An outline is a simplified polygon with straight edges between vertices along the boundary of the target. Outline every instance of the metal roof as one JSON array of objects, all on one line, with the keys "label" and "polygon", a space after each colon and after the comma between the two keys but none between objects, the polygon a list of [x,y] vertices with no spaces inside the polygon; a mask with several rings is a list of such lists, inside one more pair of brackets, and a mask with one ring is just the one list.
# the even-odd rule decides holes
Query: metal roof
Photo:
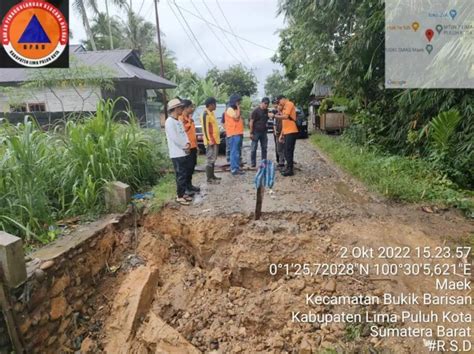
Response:
[{"label": "metal roof", "polygon": [[[111,79],[122,81],[130,81],[149,89],[175,88],[176,84],[144,69],[140,60],[133,50],[124,49],[97,51],[76,51],[77,47],[70,47],[70,56],[77,59],[78,63],[88,66],[103,66],[110,69]],[[23,68],[13,69],[0,69],[0,85],[4,86],[10,84],[17,84],[23,82],[28,81],[28,73],[30,69],[21,69]],[[73,60],[70,65],[74,65]]]},{"label": "metal roof", "polygon": [[331,86],[323,84],[316,82],[314,82],[311,94],[320,97],[322,97],[331,95]]}]

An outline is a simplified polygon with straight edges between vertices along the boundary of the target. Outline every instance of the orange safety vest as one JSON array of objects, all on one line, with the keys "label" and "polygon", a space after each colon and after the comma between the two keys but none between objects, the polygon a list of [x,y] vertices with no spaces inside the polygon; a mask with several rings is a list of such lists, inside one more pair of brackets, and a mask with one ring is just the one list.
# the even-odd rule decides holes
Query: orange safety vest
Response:
[{"label": "orange safety vest", "polygon": [[190,142],[190,149],[197,148],[197,140],[195,124],[192,118],[192,114],[187,117],[183,116],[182,114],[179,118],[179,119],[183,124],[186,133]]},{"label": "orange safety vest", "polygon": [[293,102],[289,101],[288,101],[284,104],[282,114],[290,116],[289,117],[289,119],[286,119],[282,120],[282,134],[285,135],[294,133],[298,133],[298,129],[296,123],[297,116],[296,112],[296,108]]},{"label": "orange safety vest", "polygon": [[[226,132],[226,136],[229,137],[237,135],[243,135],[244,133],[244,124],[243,119],[241,116],[241,112],[239,107],[236,111],[232,108],[230,107],[226,109],[225,114],[225,124],[224,124]],[[237,117],[239,117],[239,118],[238,122],[233,115],[234,112]]]}]

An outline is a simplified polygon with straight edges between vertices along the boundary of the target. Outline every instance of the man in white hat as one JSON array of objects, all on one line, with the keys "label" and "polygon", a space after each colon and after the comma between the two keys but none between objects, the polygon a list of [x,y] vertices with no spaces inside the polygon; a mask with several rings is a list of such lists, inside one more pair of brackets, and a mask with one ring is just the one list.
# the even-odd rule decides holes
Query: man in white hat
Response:
[{"label": "man in white hat", "polygon": [[165,124],[165,128],[169,152],[175,171],[177,188],[177,194],[176,201],[182,205],[189,205],[193,198],[185,194],[187,185],[188,167],[189,163],[190,143],[184,127],[179,118],[183,111],[183,105],[181,100],[175,98],[169,101],[168,106],[168,111],[169,115]]}]

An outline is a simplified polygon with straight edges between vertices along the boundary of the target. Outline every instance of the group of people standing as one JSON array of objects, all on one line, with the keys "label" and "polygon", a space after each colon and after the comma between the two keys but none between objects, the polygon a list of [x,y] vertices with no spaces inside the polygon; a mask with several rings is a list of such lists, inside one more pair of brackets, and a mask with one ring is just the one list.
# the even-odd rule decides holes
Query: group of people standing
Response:
[{"label": "group of people standing", "polygon": [[[192,185],[192,178],[197,161],[198,148],[195,124],[192,118],[195,107],[191,101],[174,98],[168,104],[168,116],[165,126],[169,152],[174,167],[177,187],[177,194],[176,201],[183,205],[189,205],[200,188]],[[249,123],[251,142],[251,166],[256,168],[256,159],[258,146],[260,142],[262,159],[267,159],[268,142],[267,131],[267,125],[268,119],[275,119],[274,132],[276,147],[276,155],[282,176],[290,176],[294,175],[293,166],[293,158],[298,130],[296,123],[296,109],[294,104],[284,96],[279,96],[273,101],[274,109],[269,111],[270,100],[264,97],[259,106],[252,112]],[[229,158],[231,174],[237,176],[245,173],[242,169],[242,149],[244,133],[244,119],[241,113],[241,96],[235,93],[230,98],[222,119],[226,133],[226,143],[229,149]],[[200,117],[203,135],[203,141],[206,148],[206,175],[208,184],[218,184],[221,178],[215,176],[215,166],[221,141],[218,120],[215,114],[217,103],[215,98],[211,97],[205,100],[205,108]]]},{"label": "group of people standing", "polygon": [[282,95],[273,100],[273,110],[269,110],[270,101],[267,97],[263,98],[259,106],[252,112],[249,125],[250,131],[250,137],[252,142],[251,149],[251,161],[252,167],[256,167],[256,160],[258,145],[260,142],[262,159],[266,159],[267,155],[268,139],[267,135],[268,129],[267,123],[269,118],[274,120],[273,134],[275,141],[276,159],[281,171],[282,176],[290,176],[294,175],[294,153],[299,130],[296,123],[297,117],[295,104]]}]

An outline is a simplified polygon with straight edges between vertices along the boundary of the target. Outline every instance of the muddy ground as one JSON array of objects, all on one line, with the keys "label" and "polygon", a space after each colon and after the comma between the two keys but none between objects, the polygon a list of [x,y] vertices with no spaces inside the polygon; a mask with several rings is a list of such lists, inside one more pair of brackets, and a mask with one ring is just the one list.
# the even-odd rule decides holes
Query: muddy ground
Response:
[{"label": "muddy ground", "polygon": [[[83,350],[94,352],[103,350],[112,353],[272,352],[281,353],[357,352],[378,353],[428,353],[421,338],[383,338],[370,336],[370,324],[312,323],[294,323],[291,311],[322,313],[359,313],[370,311],[399,313],[402,307],[390,305],[309,306],[305,300],[307,294],[334,295],[368,295],[381,296],[385,293],[435,291],[433,278],[428,276],[366,276],[358,274],[339,276],[305,276],[285,275],[281,268],[275,276],[269,273],[270,264],[354,263],[355,259],[340,260],[341,246],[352,247],[407,246],[411,248],[465,245],[474,230],[474,224],[455,211],[423,212],[420,205],[405,205],[389,202],[367,191],[365,187],[342,172],[317,151],[308,140],[298,140],[296,152],[296,175],[288,178],[277,176],[274,189],[265,193],[262,220],[253,220],[256,196],[253,184],[254,170],[238,178],[222,171],[220,185],[206,185],[203,174],[196,174],[195,182],[203,189],[191,207],[181,207],[171,202],[159,213],[146,215],[137,229],[139,240],[136,251],[124,260],[119,269],[99,287],[91,311],[92,315],[84,333]],[[471,308],[452,306],[453,311],[471,312]],[[442,311],[440,306],[426,307],[422,310]],[[377,323],[379,327],[403,326],[398,324]],[[245,157],[250,157],[247,144],[244,149]],[[375,259],[365,259],[367,263],[381,262]],[[414,312],[418,306],[404,306]],[[272,145],[269,154],[273,157]],[[391,263],[397,260],[384,260]]]}]

